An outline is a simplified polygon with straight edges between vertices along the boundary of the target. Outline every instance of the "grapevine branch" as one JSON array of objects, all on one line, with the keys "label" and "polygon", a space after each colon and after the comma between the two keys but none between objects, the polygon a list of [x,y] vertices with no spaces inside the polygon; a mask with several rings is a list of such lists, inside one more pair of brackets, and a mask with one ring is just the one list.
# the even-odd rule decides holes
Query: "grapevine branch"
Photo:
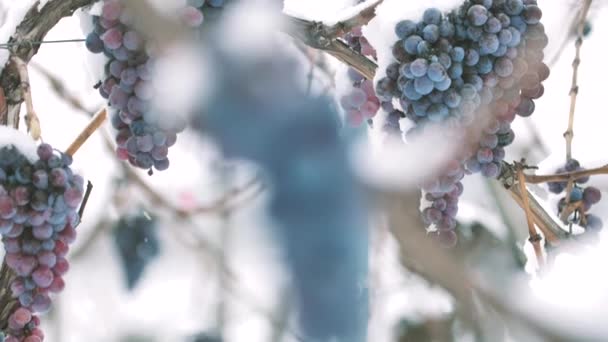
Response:
[{"label": "grapevine branch", "polygon": [[28,131],[33,139],[36,140],[40,139],[41,133],[40,122],[34,109],[32,93],[31,86],[29,79],[29,75],[27,65],[22,59],[14,55],[11,59],[15,65],[19,74],[21,80],[21,84],[23,95],[26,105],[26,112],[25,119]]},{"label": "grapevine branch", "polygon": [[[528,203],[534,222],[543,233],[547,242],[556,247],[560,245],[562,240],[568,237],[566,232],[551,219],[546,212],[534,198],[535,197],[528,196]],[[513,187],[509,193],[515,202],[523,209],[524,207],[523,196],[521,196],[521,191],[520,187]]]},{"label": "grapevine branch", "polygon": [[[534,218],[530,208],[528,196],[522,196],[522,202],[526,216],[527,223],[529,232],[529,241],[533,246],[535,254],[539,268],[543,267],[544,263],[541,244],[542,237],[537,233],[534,223]],[[518,163],[516,165],[520,189],[521,193],[526,193],[526,184],[525,177],[523,171],[523,165]]]},{"label": "grapevine branch", "polygon": [[577,34],[578,23],[578,19],[580,16],[582,8],[576,9],[578,4],[573,2],[569,7],[567,14],[569,16],[575,14],[568,18],[569,24],[564,36],[562,39],[558,49],[550,59],[547,64],[550,68],[558,61],[569,42],[573,37],[576,38]]},{"label": "grapevine branch", "polygon": [[80,220],[82,220],[83,215],[89,198],[93,188],[93,184],[89,181],[88,180],[84,196],[78,212]]},{"label": "grapevine branch", "polygon": [[[28,63],[31,59],[38,51],[40,44],[33,44],[30,42],[40,42],[53,27],[64,17],[70,16],[77,10],[85,6],[93,4],[96,0],[64,0],[60,1],[49,1],[39,9],[40,1],[36,1],[26,13],[23,19],[6,45],[11,46],[10,51],[11,56],[21,59],[24,63]],[[21,85],[21,77],[14,63],[10,63],[5,67],[0,75],[0,85],[4,91],[8,107],[8,113],[5,115],[0,115],[0,124],[6,125],[10,122],[16,123],[18,120],[20,105],[24,100],[24,96]]]},{"label": "grapevine branch", "polygon": [[550,175],[525,175],[526,183],[537,184],[549,182],[562,182],[570,180],[571,178],[576,179],[583,178],[588,176],[599,175],[608,175],[608,164],[598,168],[589,169],[571,172],[567,172]]},{"label": "grapevine branch", "polygon": [[[583,34],[585,22],[592,0],[584,0],[583,6],[581,10],[577,28],[577,37],[575,44],[576,51],[574,60],[572,64],[573,70],[572,79],[572,83],[570,91],[570,100],[571,100],[569,112],[568,127],[564,135],[566,142],[566,155],[567,161],[572,159],[572,142],[574,135],[573,127],[574,125],[574,119],[577,97],[579,89],[578,84],[578,74],[579,66],[581,61],[580,56],[581,47],[583,42]],[[570,183],[568,188],[571,188]],[[569,195],[569,191],[566,193]]]},{"label": "grapevine branch", "polygon": [[357,70],[367,79],[373,80],[377,64],[368,58],[353,50],[345,43],[337,38],[358,26],[361,26],[366,24],[375,17],[377,6],[381,4],[384,0],[379,0],[349,18],[339,22],[334,25],[326,25],[320,22],[311,21],[287,15],[284,15],[287,33],[310,47],[324,51]]}]

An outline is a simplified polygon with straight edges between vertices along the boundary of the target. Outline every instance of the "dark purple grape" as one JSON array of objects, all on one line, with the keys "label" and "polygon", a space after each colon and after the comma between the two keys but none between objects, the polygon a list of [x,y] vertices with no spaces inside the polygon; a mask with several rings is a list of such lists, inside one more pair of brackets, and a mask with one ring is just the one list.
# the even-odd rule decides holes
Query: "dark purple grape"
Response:
[{"label": "dark purple grape", "polygon": [[583,200],[591,205],[595,204],[600,202],[601,198],[601,194],[600,190],[594,187],[588,187],[584,189],[583,194]]},{"label": "dark purple grape", "polygon": [[169,160],[165,158],[165,159],[158,160],[154,160],[154,167],[159,171],[163,171],[169,168]]},{"label": "dark purple grape", "polygon": [[104,42],[105,46],[111,49],[118,49],[122,44],[123,37],[123,33],[117,28],[112,28],[108,30],[101,36],[102,41]]},{"label": "dark purple grape", "polygon": [[104,51],[104,43],[96,32],[92,32],[87,35],[85,42],[86,47],[90,52],[95,53],[100,53]]}]

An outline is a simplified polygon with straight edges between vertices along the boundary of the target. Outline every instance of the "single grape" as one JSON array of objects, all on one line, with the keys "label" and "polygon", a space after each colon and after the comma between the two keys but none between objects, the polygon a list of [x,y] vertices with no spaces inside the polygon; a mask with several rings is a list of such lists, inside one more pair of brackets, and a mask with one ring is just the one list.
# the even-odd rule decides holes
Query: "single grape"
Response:
[{"label": "single grape", "polygon": [[88,50],[93,53],[100,53],[104,51],[104,43],[97,33],[93,32],[92,32],[87,35],[85,42],[85,45]]},{"label": "single grape", "polygon": [[587,202],[592,205],[593,204],[599,203],[601,199],[601,194],[600,190],[594,187],[588,187],[584,189],[583,194],[583,198],[585,202]]},{"label": "single grape", "polygon": [[399,39],[404,39],[410,36],[416,32],[416,25],[413,21],[409,20],[401,20],[395,27],[395,32]]},{"label": "single grape", "polygon": [[488,12],[486,8],[481,5],[474,5],[469,8],[467,13],[468,19],[471,24],[475,26],[481,26],[485,24],[488,19]]},{"label": "single grape", "polygon": [[442,14],[440,10],[436,8],[429,8],[424,11],[423,16],[423,22],[427,24],[427,25],[432,24],[437,25],[441,22]]},{"label": "single grape", "polygon": [[108,30],[100,37],[106,46],[110,49],[117,49],[122,46],[123,36],[122,32],[118,29],[116,28],[112,28]]}]

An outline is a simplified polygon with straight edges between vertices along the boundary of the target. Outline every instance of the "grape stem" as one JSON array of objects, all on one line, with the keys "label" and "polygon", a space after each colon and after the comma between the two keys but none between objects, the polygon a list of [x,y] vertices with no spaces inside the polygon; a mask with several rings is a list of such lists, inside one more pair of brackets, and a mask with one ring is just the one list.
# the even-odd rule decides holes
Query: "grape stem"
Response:
[{"label": "grape stem", "polygon": [[73,156],[78,150],[88,139],[103,123],[107,117],[107,111],[105,107],[98,111],[94,116],[89,123],[78,136],[71,144],[65,152],[68,155]]},{"label": "grape stem", "polygon": [[306,44],[316,48],[318,46],[322,47],[327,45],[332,41],[344,35],[357,27],[365,25],[371,21],[376,15],[376,9],[384,0],[376,0],[349,18],[342,20],[333,25],[326,25],[320,22],[316,22],[285,15],[284,19],[288,23],[287,27],[295,31],[287,31],[291,35],[295,35],[298,39],[303,40]]},{"label": "grape stem", "polygon": [[93,188],[93,186],[92,182],[88,181],[87,184],[86,190],[81,204],[78,212],[80,220],[82,220],[83,215],[86,208],[87,203]]},{"label": "grape stem", "polygon": [[[572,77],[572,83],[570,91],[570,106],[568,118],[568,127],[566,131],[563,135],[566,141],[566,162],[570,161],[572,158],[572,143],[574,135],[574,118],[578,92],[579,91],[578,80],[578,72],[581,60],[580,55],[581,48],[583,41],[583,34],[585,22],[592,0],[585,0],[581,9],[579,15],[576,33],[577,37],[575,41],[575,57],[572,66],[573,70]],[[566,189],[566,198],[570,198],[571,192],[574,187],[574,178],[569,176]],[[560,214],[560,218],[565,224],[569,215],[569,211],[565,210]]]},{"label": "grape stem", "polygon": [[[525,193],[528,199],[528,203],[534,222],[544,235],[547,242],[553,247],[561,246],[563,240],[567,239],[568,237],[567,233],[559,226],[554,222],[542,207],[530,193],[527,189]],[[520,187],[511,187],[509,192],[514,201],[524,210],[523,198]]]},{"label": "grape stem", "polygon": [[526,174],[525,177],[527,183],[533,184],[537,184],[551,182],[561,182],[568,181],[571,179],[576,179],[583,178],[588,176],[597,175],[603,175],[608,174],[608,164],[598,168],[582,170],[578,171],[570,172],[559,173],[551,175],[534,175]]},{"label": "grape stem", "polygon": [[19,74],[21,82],[20,82],[26,106],[26,113],[25,118],[27,129],[34,140],[40,139],[41,135],[41,131],[40,122],[33,106],[33,98],[27,65],[21,58],[14,56],[10,59],[15,65]]},{"label": "grape stem", "polygon": [[574,44],[576,51],[572,65],[572,85],[570,88],[570,111],[568,117],[568,129],[564,133],[564,137],[566,140],[566,161],[572,160],[572,140],[574,137],[574,114],[576,107],[576,98],[578,94],[578,68],[581,63],[581,47],[583,44],[583,31],[585,28],[585,20],[589,11],[589,7],[591,7],[591,0],[585,0],[585,1],[579,15],[576,40]]},{"label": "grape stem", "polygon": [[579,23],[578,19],[580,12],[576,10],[577,3],[572,3],[569,7],[567,14],[570,15],[573,13],[575,14],[569,21],[568,29],[561,42],[558,49],[550,59],[547,65],[551,68],[555,65],[561,56],[563,52],[567,46],[571,38],[576,38],[577,36],[578,23]]},{"label": "grape stem", "polygon": [[572,142],[574,134],[573,128],[574,124],[574,119],[577,97],[579,89],[578,83],[578,74],[579,66],[581,61],[580,56],[581,47],[583,42],[583,34],[585,22],[592,0],[585,0],[579,14],[577,32],[577,37],[575,41],[575,57],[572,64],[573,70],[572,79],[572,83],[570,91],[570,106],[568,120],[568,128],[563,134],[566,141],[566,157],[567,161],[572,160]]},{"label": "grape stem", "polygon": [[[531,209],[530,210],[529,197],[527,196],[522,196],[522,202],[524,211],[525,211],[529,234],[529,241],[533,246],[539,270],[541,270],[544,266],[544,259],[540,242],[542,241],[541,235],[537,232],[535,227],[533,215]],[[517,172],[519,183],[520,192],[523,194],[527,192],[525,176],[523,172],[523,167],[522,163],[516,163]]]}]

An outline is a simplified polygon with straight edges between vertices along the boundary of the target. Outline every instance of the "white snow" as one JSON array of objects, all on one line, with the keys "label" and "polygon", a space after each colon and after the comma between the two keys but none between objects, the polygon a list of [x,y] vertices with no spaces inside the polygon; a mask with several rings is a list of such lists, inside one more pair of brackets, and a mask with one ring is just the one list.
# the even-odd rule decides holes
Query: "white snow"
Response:
[{"label": "white snow", "polygon": [[285,0],[283,12],[295,17],[309,20],[320,21],[328,24],[339,21],[339,18],[344,18],[344,11],[348,11],[348,8],[353,4],[354,0],[334,0],[330,1],[324,0],[308,0],[304,1],[298,0]]},{"label": "white snow", "polygon": [[[85,257],[75,261],[66,279],[67,288],[57,299],[57,319],[43,318],[49,341],[119,341],[126,331],[142,331],[162,341],[183,341],[185,336],[215,324],[213,309],[218,300],[217,277],[213,262],[202,252],[184,248],[175,235],[185,232],[183,238],[191,239],[193,235],[213,238],[220,228],[215,217],[197,218],[197,229],[166,216],[162,226],[163,255],[147,270],[138,290],[129,295],[122,286],[122,274],[110,238],[103,237],[91,246]],[[258,217],[262,209],[259,202],[234,222],[234,249],[230,251],[230,263],[240,281],[233,285],[241,296],[229,295],[229,320],[227,341],[267,341],[270,328],[264,316],[256,307],[269,312],[277,300],[276,290],[282,279],[277,273],[275,249],[260,232],[268,232],[266,223]],[[608,281],[604,269],[608,254],[604,235],[600,244],[585,253],[558,257],[552,271],[531,283],[536,296],[543,298],[543,302],[535,301],[533,309],[550,312],[548,316],[565,326],[585,319],[589,329],[605,326]],[[403,317],[419,317],[427,314],[440,315],[453,309],[449,296],[409,274],[404,275],[398,259],[398,247],[390,238],[378,246],[378,254],[373,260],[380,279],[373,290],[370,340],[382,342],[393,341],[390,337],[394,322]],[[608,21],[595,20],[593,34],[584,42],[580,78],[580,92],[575,123],[574,155],[587,168],[607,163],[603,151],[608,142],[603,106],[605,97],[597,77],[608,54],[603,45],[604,32],[608,31]],[[171,149],[171,169],[149,177],[138,171],[149,185],[177,204],[182,194],[192,195],[198,203],[207,203],[221,195],[209,165],[214,162],[217,151],[190,133],[179,135],[178,144]],[[95,186],[75,248],[86,239],[100,218],[116,215],[120,211],[111,204],[114,191],[113,180],[121,174],[114,158],[105,150],[99,134],[95,134],[77,154],[73,165],[76,171],[94,182]],[[570,43],[545,85],[546,95],[537,102],[537,111],[530,120],[538,129],[541,140],[550,147],[549,155],[561,164],[565,159],[562,133],[566,128],[573,47]],[[83,44],[50,44],[42,47],[35,60],[66,82],[68,89],[93,110],[105,103],[91,86],[101,77],[99,73],[90,76],[83,72],[85,51]],[[32,71],[31,77],[45,140],[58,148],[67,146],[88,120],[56,96],[39,73]],[[390,59],[390,48],[395,41],[394,24],[401,19],[419,19],[423,9],[433,3],[447,10],[456,5],[456,0],[414,1],[386,0],[379,8],[379,15],[364,31],[376,49],[385,67]],[[402,149],[390,156],[383,154],[361,159],[385,188],[403,183],[406,178],[411,187],[427,165],[427,156],[438,155],[435,144],[426,144],[413,151]],[[494,199],[485,190],[480,177],[467,177],[459,219],[481,220],[489,226],[499,226],[493,211]],[[334,22],[352,13],[352,0],[286,0],[286,11],[299,17]],[[0,44],[6,41],[33,0],[0,0]],[[553,46],[563,28],[569,4],[545,0],[543,20]],[[530,134],[519,117],[513,126],[518,135],[515,143],[508,148],[508,160],[520,159],[525,148],[533,147]],[[77,20],[71,18],[61,22],[49,35],[49,39],[71,38],[78,29]],[[22,144],[19,148],[33,155],[35,146],[24,133],[0,131],[1,139]],[[521,209],[513,205],[506,214],[515,221],[514,227],[525,233],[527,229]],[[135,206],[148,201],[140,192],[127,190]],[[598,212],[606,220],[608,200],[604,200],[591,212]],[[590,184],[603,184],[608,189],[607,176],[592,177]],[[548,159],[537,173],[553,172]],[[0,50],[0,63],[6,61],[5,50]],[[548,212],[554,213],[554,204],[545,204]],[[515,292],[514,299],[522,298],[523,290]],[[606,9],[599,9],[597,15],[606,14]],[[100,318],[109,324],[99,325]],[[504,284],[505,294],[511,286]],[[559,320],[552,313],[561,313]],[[95,70],[103,70],[98,63]]]},{"label": "white snow", "polygon": [[414,188],[446,162],[453,153],[455,146],[450,140],[444,136],[432,132],[423,135],[418,139],[405,144],[399,139],[384,139],[382,146],[371,146],[363,141],[354,151],[354,164],[359,175],[368,183],[381,188],[394,190],[399,189],[409,189]]},{"label": "white snow", "polygon": [[155,65],[154,76],[152,82],[156,95],[153,97],[152,106],[158,110],[159,119],[179,117],[184,120],[188,120],[188,115],[194,111],[194,107],[200,104],[209,92],[208,86],[209,86],[207,65],[204,58],[194,46],[188,42],[175,43],[165,54],[155,59]]},{"label": "white snow", "polygon": [[0,147],[8,146],[11,145],[18,149],[21,153],[33,163],[39,159],[37,153],[37,144],[29,135],[25,133],[6,126],[0,126]]}]

